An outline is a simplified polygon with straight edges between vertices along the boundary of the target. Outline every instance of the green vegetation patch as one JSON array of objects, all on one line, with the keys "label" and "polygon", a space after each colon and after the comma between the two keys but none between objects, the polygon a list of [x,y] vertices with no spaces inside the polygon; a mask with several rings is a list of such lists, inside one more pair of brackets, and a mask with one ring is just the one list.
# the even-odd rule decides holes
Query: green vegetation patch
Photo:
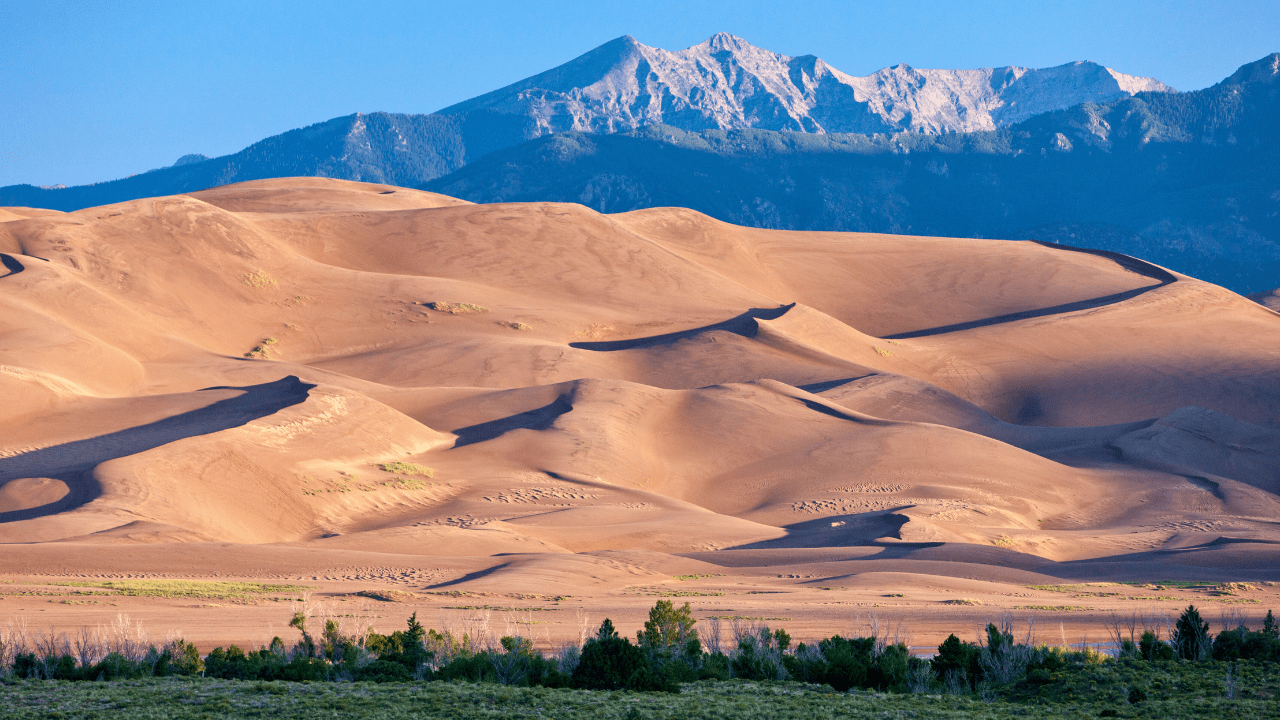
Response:
[{"label": "green vegetation patch", "polygon": [[1092,607],[1073,605],[1019,605],[1012,609],[1048,611],[1053,612],[1072,612],[1091,611],[1096,609]]},{"label": "green vegetation patch", "polygon": [[281,585],[245,582],[170,580],[117,580],[113,581],[88,581],[60,582],[55,584],[66,587],[91,587],[111,589],[122,595],[145,597],[214,599],[219,600],[245,600],[271,594],[310,590],[312,586],[298,585]]},{"label": "green vegetation patch", "polygon": [[1203,581],[1180,581],[1162,580],[1154,583],[1134,582],[1119,582],[1110,584],[1140,587],[1155,590],[1160,590],[1172,588],[1181,589],[1202,589],[1216,587],[1216,583],[1210,583]]},{"label": "green vegetation patch", "polygon": [[405,602],[421,599],[422,596],[411,592],[395,590],[364,590],[354,593],[358,596],[385,602]]},{"label": "green vegetation patch", "polygon": [[715,591],[707,591],[677,590],[661,587],[650,587],[634,587],[629,589],[634,590],[638,594],[646,596],[659,597],[703,597],[722,596],[726,593]]},{"label": "green vegetation patch", "polygon": [[525,607],[502,606],[488,605],[465,605],[463,606],[443,606],[442,609],[455,610],[485,610],[497,612],[528,612],[551,611],[561,609],[559,608],[537,607]]},{"label": "green vegetation patch", "polygon": [[1118,583],[1109,583],[1101,582],[1099,583],[1067,584],[1041,585],[1024,585],[1028,589],[1051,592],[1070,593],[1091,592],[1094,594],[1101,594],[1120,595],[1117,593],[1100,593],[1090,590],[1090,588],[1105,587],[1112,587]]},{"label": "green vegetation patch", "polygon": [[723,574],[691,574],[687,575],[672,575],[673,578],[679,581],[685,581],[709,578],[723,577]]},{"label": "green vegetation patch", "polygon": [[375,492],[383,489],[405,490],[424,490],[439,483],[430,483],[418,478],[422,476],[433,477],[434,470],[424,466],[407,463],[388,463],[377,467],[385,471],[407,474],[411,477],[398,476],[384,481],[365,481],[353,473],[339,470],[337,479],[317,479],[309,475],[302,476],[302,494],[314,496],[323,493]]},{"label": "green vegetation patch", "polygon": [[378,465],[379,469],[391,473],[414,476],[424,476],[429,478],[433,478],[435,473],[435,469],[418,464],[396,461],[397,462],[384,463]]},{"label": "green vegetation patch", "polygon": [[[1244,682],[1262,681],[1255,696],[1226,700],[1219,687],[1221,672],[1192,673],[1162,668],[1155,678],[1102,672],[1055,680],[1052,698],[1012,701],[998,697],[987,703],[974,695],[902,694],[871,692],[836,693],[831,688],[792,682],[702,682],[684,685],[680,694],[569,690],[466,683],[298,683],[175,678],[106,682],[15,681],[0,688],[0,716],[17,720],[96,717],[124,720],[287,717],[362,718],[369,720],[397,720],[401,718],[454,718],[468,720],[545,717],[560,720],[622,720],[646,718],[713,718],[717,720],[776,720],[913,718],[1023,720],[1029,717],[1048,720],[1104,716],[1184,719],[1214,717],[1280,718],[1280,706],[1261,693],[1276,691],[1276,681],[1253,669],[1240,679]],[[1118,688],[1127,681],[1140,688],[1147,699],[1132,704],[1120,700]]]},{"label": "green vegetation patch", "polygon": [[266,338],[244,355],[246,358],[266,360],[270,358],[274,348],[272,346],[278,342],[275,338]]}]

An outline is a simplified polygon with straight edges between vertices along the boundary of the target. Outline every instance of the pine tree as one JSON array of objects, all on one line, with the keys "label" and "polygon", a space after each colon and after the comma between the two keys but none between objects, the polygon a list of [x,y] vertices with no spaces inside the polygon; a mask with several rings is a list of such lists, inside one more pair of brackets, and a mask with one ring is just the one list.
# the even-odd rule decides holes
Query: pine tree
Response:
[{"label": "pine tree", "polygon": [[598,630],[596,637],[596,639],[601,641],[612,638],[618,638],[619,634],[615,629],[610,619],[606,618]]},{"label": "pine tree", "polygon": [[1210,647],[1208,623],[1203,621],[1198,611],[1193,605],[1189,605],[1177,621],[1173,640],[1173,644],[1180,657],[1190,660],[1201,660],[1209,654]]},{"label": "pine tree", "polygon": [[1280,636],[1280,628],[1277,627],[1277,623],[1272,611],[1270,609],[1265,617],[1261,633],[1273,638]]}]

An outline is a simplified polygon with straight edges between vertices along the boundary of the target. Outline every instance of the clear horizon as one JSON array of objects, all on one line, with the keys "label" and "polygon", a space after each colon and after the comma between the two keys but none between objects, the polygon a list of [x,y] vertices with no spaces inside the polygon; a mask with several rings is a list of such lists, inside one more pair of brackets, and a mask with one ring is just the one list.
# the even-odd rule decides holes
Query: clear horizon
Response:
[{"label": "clear horizon", "polygon": [[9,111],[0,122],[0,184],[75,185],[114,179],[169,165],[184,154],[226,155],[271,135],[356,112],[429,113],[559,65],[616,37],[629,34],[645,44],[678,51],[719,32],[730,32],[762,48],[789,55],[817,55],[844,72],[862,76],[902,62],[919,68],[1046,67],[1087,59],[1128,74],[1154,77],[1184,92],[1214,84],[1241,66],[1280,49],[1280,5],[1262,2],[1075,2],[1046,7],[991,0],[964,4],[909,2],[893,4],[802,2],[781,7],[758,0],[685,4],[661,0],[639,10],[585,2],[525,3],[497,2],[464,6],[403,7],[390,3],[224,3],[215,8],[136,3],[122,9],[91,1],[0,8],[0,37],[8,51],[0,64]]}]

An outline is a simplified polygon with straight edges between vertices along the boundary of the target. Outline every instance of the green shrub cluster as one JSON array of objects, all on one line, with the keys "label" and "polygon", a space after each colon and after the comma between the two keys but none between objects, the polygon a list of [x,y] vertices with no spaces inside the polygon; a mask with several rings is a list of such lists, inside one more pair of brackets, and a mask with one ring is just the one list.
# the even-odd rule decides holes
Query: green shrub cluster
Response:
[{"label": "green shrub cluster", "polygon": [[[794,681],[829,686],[840,693],[857,689],[903,693],[1035,697],[1107,666],[1106,673],[1125,673],[1142,666],[1153,668],[1227,663],[1227,694],[1235,694],[1237,668],[1280,663],[1280,630],[1271,612],[1256,632],[1240,623],[1213,636],[1195,606],[1187,607],[1166,640],[1151,632],[1118,641],[1114,660],[1088,648],[1075,649],[1014,642],[1011,625],[988,624],[985,635],[970,643],[950,634],[930,660],[912,656],[907,645],[878,637],[833,637],[794,647],[787,631],[763,626],[734,627],[733,644],[723,652],[717,626],[706,638],[711,647],[704,647],[688,602],[678,609],[670,600],[659,600],[634,640],[620,635],[608,618],[582,647],[565,646],[558,655],[545,656],[525,637],[504,637],[493,646],[466,635],[426,629],[411,615],[405,628],[384,636],[371,631],[347,636],[332,619],[316,635],[310,631],[306,614],[296,613],[290,624],[300,635],[292,647],[277,637],[267,646],[249,652],[234,645],[215,649],[203,659],[192,644],[177,640],[157,649],[132,643],[98,652],[78,645],[79,655],[57,651],[52,638],[35,650],[0,647],[0,674],[25,679],[86,681],[198,675],[229,680],[312,682],[341,680],[374,682],[443,681],[614,691],[622,690],[679,693],[681,685],[706,680]],[[1141,702],[1159,687],[1126,682],[1121,690],[1127,704]]]}]

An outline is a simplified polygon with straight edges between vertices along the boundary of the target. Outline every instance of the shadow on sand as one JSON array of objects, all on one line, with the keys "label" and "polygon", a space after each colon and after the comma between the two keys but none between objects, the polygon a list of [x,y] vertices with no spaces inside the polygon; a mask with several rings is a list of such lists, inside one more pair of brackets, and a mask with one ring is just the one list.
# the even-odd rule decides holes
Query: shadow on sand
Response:
[{"label": "shadow on sand", "polygon": [[578,349],[606,352],[644,348],[675,343],[680,340],[697,336],[708,332],[720,330],[731,332],[749,338],[755,337],[758,331],[756,319],[774,320],[783,316],[786,312],[795,307],[795,303],[773,308],[753,308],[731,319],[710,325],[666,334],[625,340],[585,342],[572,342],[569,346]]},{"label": "shadow on sand", "polygon": [[67,484],[71,492],[56,502],[28,509],[0,512],[0,523],[29,519],[68,510],[88,502],[101,495],[101,488],[90,472],[97,464],[147,451],[181,439],[208,434],[240,426],[304,401],[313,385],[302,382],[294,375],[276,381],[237,388],[221,387],[207,388],[201,391],[233,389],[243,391],[241,395],[216,402],[206,407],[135,427],[95,437],[36,450],[12,457],[0,458],[0,486],[13,479],[37,477],[57,479]]},{"label": "shadow on sand", "polygon": [[1092,309],[1128,300],[1177,281],[1177,277],[1162,268],[1126,255],[1109,251],[1079,248],[1040,241],[1031,241],[1053,249],[1094,255],[1110,259],[1125,269],[1158,281],[1157,284],[1100,297],[1038,309],[1018,312],[972,321],[883,336],[886,339],[911,339],[949,333],[1053,315]]}]

